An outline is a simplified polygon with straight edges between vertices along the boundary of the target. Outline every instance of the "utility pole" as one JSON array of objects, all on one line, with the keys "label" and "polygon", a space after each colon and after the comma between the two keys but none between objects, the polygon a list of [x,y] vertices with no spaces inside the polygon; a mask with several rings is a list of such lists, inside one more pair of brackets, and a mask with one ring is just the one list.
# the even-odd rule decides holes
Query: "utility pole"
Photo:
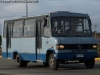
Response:
[{"label": "utility pole", "polygon": [[97,37],[96,34],[97,30],[96,32],[96,27],[99,26],[95,24],[94,27],[95,25],[95,39]]},{"label": "utility pole", "polygon": [[[26,0],[26,17],[28,17],[28,2],[30,2]],[[34,3],[38,3],[38,0],[30,0]]]},{"label": "utility pole", "polygon": [[26,1],[26,17],[28,17],[28,7],[27,0]]}]

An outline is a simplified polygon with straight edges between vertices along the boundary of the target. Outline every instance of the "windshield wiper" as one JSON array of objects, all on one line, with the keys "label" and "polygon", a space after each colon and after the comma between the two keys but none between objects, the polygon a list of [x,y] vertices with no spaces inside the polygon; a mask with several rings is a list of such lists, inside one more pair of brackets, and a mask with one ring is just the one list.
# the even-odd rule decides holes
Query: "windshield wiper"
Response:
[{"label": "windshield wiper", "polygon": [[57,35],[57,37],[70,37],[70,35],[66,35],[62,34],[63,35]]},{"label": "windshield wiper", "polygon": [[66,34],[62,34],[60,35],[56,35],[56,37],[78,37],[76,36],[81,37],[86,37],[84,35],[80,35],[76,34],[77,35],[73,34],[74,35],[70,34],[71,35]]}]

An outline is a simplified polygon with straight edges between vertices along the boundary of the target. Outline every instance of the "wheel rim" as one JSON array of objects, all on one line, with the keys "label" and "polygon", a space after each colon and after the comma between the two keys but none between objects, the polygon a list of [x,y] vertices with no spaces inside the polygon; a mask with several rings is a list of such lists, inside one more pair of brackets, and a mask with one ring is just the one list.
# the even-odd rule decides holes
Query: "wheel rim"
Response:
[{"label": "wheel rim", "polygon": [[54,66],[55,59],[52,57],[51,56],[49,63],[50,63],[50,67],[53,68]]}]

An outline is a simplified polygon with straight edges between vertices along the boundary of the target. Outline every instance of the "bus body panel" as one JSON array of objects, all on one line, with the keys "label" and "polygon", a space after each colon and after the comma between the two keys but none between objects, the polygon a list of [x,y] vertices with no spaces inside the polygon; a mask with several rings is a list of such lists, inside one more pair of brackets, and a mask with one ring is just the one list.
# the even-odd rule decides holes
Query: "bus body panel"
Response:
[{"label": "bus body panel", "polygon": [[[26,37],[28,38],[24,37],[26,38],[21,38],[21,48],[20,53],[22,56],[24,61],[25,60],[36,60],[36,54],[35,56],[36,50],[35,46],[36,48],[35,43],[35,37],[30,37],[32,38]],[[32,55],[33,55],[33,56],[32,57]],[[25,56],[27,57],[24,57]],[[33,58],[30,58],[31,57]]]},{"label": "bus body panel", "polygon": [[2,45],[2,56],[3,58],[7,58],[6,47],[5,48],[6,42],[6,38],[2,38],[2,42],[3,40]]}]

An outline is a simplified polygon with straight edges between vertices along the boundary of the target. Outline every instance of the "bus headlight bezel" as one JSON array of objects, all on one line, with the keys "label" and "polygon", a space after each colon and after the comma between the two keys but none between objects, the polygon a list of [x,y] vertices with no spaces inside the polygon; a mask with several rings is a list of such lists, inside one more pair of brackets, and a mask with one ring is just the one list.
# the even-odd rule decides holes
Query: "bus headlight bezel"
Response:
[{"label": "bus headlight bezel", "polygon": [[93,49],[97,49],[97,45],[93,45]]},{"label": "bus headlight bezel", "polygon": [[61,50],[65,48],[65,46],[63,45],[56,45],[56,49],[59,50]]}]

